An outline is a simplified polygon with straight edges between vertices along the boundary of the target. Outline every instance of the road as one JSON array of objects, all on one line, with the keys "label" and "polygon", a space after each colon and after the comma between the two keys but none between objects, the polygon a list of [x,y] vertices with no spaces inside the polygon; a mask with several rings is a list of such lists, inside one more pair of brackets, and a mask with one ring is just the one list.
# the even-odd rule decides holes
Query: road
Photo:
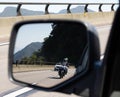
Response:
[{"label": "road", "polygon": [[101,56],[103,53],[104,55],[105,47],[106,49],[106,44],[108,40],[109,35],[111,27],[111,25],[107,25],[103,26],[96,27],[96,29],[97,29],[100,41]]},{"label": "road", "polygon": [[14,73],[14,76],[15,78],[24,82],[28,82],[32,84],[38,85],[46,87],[51,87],[60,83],[68,79],[74,75],[75,73],[75,69],[68,69],[68,71],[67,75],[65,75],[61,80],[60,78],[57,71],[51,70],[46,70],[38,71],[26,72]]},{"label": "road", "polygon": [[4,45],[0,46],[0,77],[1,75],[0,82],[0,93],[4,93],[3,92],[19,87],[16,85],[11,83],[8,78],[8,69],[7,71],[8,67],[8,45]]},{"label": "road", "polygon": [[[8,78],[8,46],[10,45],[3,44],[4,45],[0,45],[0,74],[1,78],[0,79],[0,94],[7,94],[9,92],[20,89],[21,87],[10,82]],[[101,54],[103,54],[106,46],[107,40],[108,35],[109,37],[109,31],[111,26],[109,25],[105,26],[100,26],[95,28],[99,31],[98,32],[100,40],[101,48]],[[6,40],[6,38],[5,41],[1,41],[3,42],[9,42],[7,41]],[[1,43],[0,41],[0,44],[1,44]]]}]

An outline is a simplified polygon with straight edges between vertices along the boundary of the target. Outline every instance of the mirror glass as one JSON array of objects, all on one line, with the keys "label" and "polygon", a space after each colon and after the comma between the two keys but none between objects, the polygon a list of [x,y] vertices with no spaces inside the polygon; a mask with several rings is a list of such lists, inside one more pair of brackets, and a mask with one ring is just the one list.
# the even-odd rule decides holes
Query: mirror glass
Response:
[{"label": "mirror glass", "polygon": [[14,79],[31,84],[43,87],[49,88],[59,84],[73,77],[77,74],[79,74],[85,71],[87,67],[88,61],[88,36],[86,27],[81,23],[75,22],[57,22],[51,21],[53,22],[48,22],[30,23],[22,25],[19,29],[17,33],[14,49],[14,54],[12,70],[13,75]]}]

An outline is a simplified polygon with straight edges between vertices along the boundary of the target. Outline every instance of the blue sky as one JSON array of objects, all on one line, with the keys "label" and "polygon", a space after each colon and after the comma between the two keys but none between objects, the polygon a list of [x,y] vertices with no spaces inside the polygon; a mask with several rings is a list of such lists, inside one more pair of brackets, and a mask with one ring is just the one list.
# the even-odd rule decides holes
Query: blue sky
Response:
[{"label": "blue sky", "polygon": [[15,49],[16,47],[15,52],[16,52],[22,49],[28,45],[33,42],[44,42],[44,38],[49,37],[50,34],[52,30],[52,26],[51,25],[53,24],[49,23],[50,24],[45,23],[47,24],[30,24],[22,26],[19,30],[17,36],[15,45]]}]

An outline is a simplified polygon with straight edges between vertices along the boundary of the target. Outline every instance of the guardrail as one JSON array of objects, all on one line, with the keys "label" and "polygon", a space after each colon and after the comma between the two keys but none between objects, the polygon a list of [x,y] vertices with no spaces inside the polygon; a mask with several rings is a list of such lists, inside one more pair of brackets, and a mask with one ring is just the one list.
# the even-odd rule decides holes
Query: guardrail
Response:
[{"label": "guardrail", "polygon": [[22,15],[20,11],[22,5],[46,5],[45,10],[45,14],[49,14],[49,11],[48,10],[50,5],[67,5],[67,9],[66,7],[67,13],[71,13],[70,8],[72,5],[84,5],[85,7],[84,8],[84,12],[88,12],[88,6],[91,5],[98,5],[99,6],[98,9],[99,12],[102,12],[102,6],[105,5],[110,5],[111,7],[111,11],[114,11],[114,7],[115,5],[119,5],[119,3],[43,3],[35,2],[37,3],[29,2],[1,2],[0,5],[18,5],[16,11],[18,16],[21,15]]}]

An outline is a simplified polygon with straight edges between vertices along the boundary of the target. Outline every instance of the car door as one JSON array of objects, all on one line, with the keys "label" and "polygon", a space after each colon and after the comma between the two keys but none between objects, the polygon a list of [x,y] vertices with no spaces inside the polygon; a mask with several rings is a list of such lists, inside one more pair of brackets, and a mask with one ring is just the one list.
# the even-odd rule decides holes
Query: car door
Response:
[{"label": "car door", "polygon": [[113,24],[112,23],[112,27],[108,43],[106,50],[105,57],[103,63],[104,67],[105,65],[104,70],[103,84],[103,88],[102,97],[119,97],[120,95],[120,69],[119,71],[120,67],[120,27],[119,29],[120,25],[120,7],[119,7],[116,13]]}]

